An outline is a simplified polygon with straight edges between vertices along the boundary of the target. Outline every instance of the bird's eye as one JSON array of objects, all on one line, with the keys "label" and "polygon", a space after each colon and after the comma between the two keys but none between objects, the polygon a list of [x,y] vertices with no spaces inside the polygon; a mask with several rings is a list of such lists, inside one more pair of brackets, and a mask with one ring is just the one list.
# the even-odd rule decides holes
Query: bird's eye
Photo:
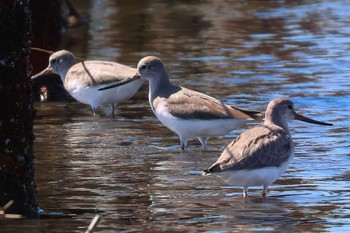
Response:
[{"label": "bird's eye", "polygon": [[57,59],[52,59],[51,62],[51,64],[55,64],[57,61]]},{"label": "bird's eye", "polygon": [[288,105],[288,108],[291,109],[294,107],[292,105]]},{"label": "bird's eye", "polygon": [[144,64],[140,66],[141,71],[142,70],[146,69],[147,65]]}]

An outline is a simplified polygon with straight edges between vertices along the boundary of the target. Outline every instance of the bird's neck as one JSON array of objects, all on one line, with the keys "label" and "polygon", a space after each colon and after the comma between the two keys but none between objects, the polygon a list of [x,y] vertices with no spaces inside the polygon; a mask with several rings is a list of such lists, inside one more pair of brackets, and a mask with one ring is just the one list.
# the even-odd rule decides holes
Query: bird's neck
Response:
[{"label": "bird's neck", "polygon": [[157,97],[165,97],[165,98],[169,97],[172,93],[176,92],[179,87],[176,86],[171,83],[169,77],[167,76],[161,76],[163,77],[155,78],[149,81],[149,99],[151,102]]},{"label": "bird's neck", "polygon": [[276,125],[280,127],[289,135],[291,135],[288,124],[288,121],[282,119],[278,117],[274,117],[270,115],[269,116],[267,112],[265,118],[265,123],[263,124],[267,124],[269,125],[271,124]]},{"label": "bird's neck", "polygon": [[62,81],[64,83],[65,78],[68,71],[68,69],[64,71],[61,71],[59,74]]},{"label": "bird's neck", "polygon": [[60,70],[60,71],[59,75],[63,83],[64,83],[64,81],[69,70],[72,66],[76,64],[76,62],[71,62],[73,63],[69,63],[67,66],[66,65],[64,69]]}]

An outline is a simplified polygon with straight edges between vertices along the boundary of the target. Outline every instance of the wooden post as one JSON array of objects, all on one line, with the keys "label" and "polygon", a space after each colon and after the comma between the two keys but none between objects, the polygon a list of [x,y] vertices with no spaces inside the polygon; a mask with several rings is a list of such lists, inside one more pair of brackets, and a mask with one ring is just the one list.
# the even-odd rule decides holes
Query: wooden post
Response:
[{"label": "wooden post", "polygon": [[31,14],[28,8],[29,0],[3,0],[0,4],[0,113],[0,207],[12,200],[14,201],[13,205],[7,210],[7,213],[16,213],[21,214],[27,217],[34,217],[38,216],[38,206],[36,202],[36,185],[34,181],[34,162],[33,143],[34,138],[33,129],[33,124],[34,112],[32,98],[32,90],[30,78],[31,72],[31,66],[29,60],[29,56],[32,36],[31,19]]}]

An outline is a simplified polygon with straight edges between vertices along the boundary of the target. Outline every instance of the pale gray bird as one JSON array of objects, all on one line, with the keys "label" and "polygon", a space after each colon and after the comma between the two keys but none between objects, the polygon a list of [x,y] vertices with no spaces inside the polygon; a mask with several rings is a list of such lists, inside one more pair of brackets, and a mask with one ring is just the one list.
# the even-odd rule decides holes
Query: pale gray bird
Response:
[{"label": "pale gray bird", "polygon": [[103,86],[120,81],[132,76],[136,73],[136,69],[125,65],[114,62],[92,60],[88,61],[84,61],[77,63],[76,58],[71,52],[65,50],[61,50],[52,54],[49,58],[49,63],[48,67],[31,78],[34,79],[40,76],[52,73],[58,74],[62,81],[67,92],[79,102],[90,105],[94,113],[98,106],[111,104],[114,113],[114,104],[130,99],[140,87],[145,80],[139,80],[115,89],[103,92],[99,92],[98,89]]},{"label": "pale gray bird", "polygon": [[219,158],[209,169],[205,170],[203,174],[214,173],[220,177],[229,184],[235,186],[243,186],[243,196],[246,198],[249,186],[263,186],[262,196],[266,197],[267,188],[284,173],[291,162],[294,155],[294,145],[288,125],[288,122],[294,119],[310,123],[330,126],[331,124],[313,120],[296,113],[294,109],[294,105],[291,100],[284,98],[276,98],[270,102],[266,110],[264,123],[254,127],[244,132],[227,146]]},{"label": "pale gray bird", "polygon": [[261,112],[245,110],[231,105],[227,105],[212,97],[180,86],[173,85],[170,81],[169,76],[164,64],[159,58],[152,56],[147,56],[139,61],[137,68],[138,72],[132,77],[125,80],[99,89],[100,90],[105,90],[127,84],[134,80],[149,80],[149,101],[151,108],[161,123],[179,136],[182,150],[184,150],[187,145],[188,140],[196,138],[201,142],[203,149],[207,149],[207,141],[209,137],[225,135],[243,124],[249,120],[262,118]]}]

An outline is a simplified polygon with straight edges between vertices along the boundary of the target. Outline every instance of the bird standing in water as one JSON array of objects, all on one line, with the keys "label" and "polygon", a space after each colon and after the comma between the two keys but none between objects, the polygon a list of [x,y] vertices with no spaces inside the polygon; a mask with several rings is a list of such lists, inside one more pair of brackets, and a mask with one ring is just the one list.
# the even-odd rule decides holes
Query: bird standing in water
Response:
[{"label": "bird standing in water", "polygon": [[294,109],[294,105],[292,101],[286,98],[276,98],[269,103],[265,114],[265,119],[263,124],[254,127],[244,132],[227,146],[217,161],[208,169],[203,172],[203,174],[215,173],[217,175],[229,184],[235,186],[243,186],[243,196],[246,198],[249,186],[263,186],[262,196],[265,197],[267,192],[267,188],[284,173],[291,162],[294,155],[294,145],[288,125],[288,122],[294,119],[310,123],[330,126],[331,124],[313,120],[296,113]]},{"label": "bird standing in water", "polygon": [[204,150],[207,148],[207,141],[209,137],[225,135],[237,128],[249,120],[259,119],[263,118],[260,112],[242,109],[232,105],[227,105],[212,97],[180,86],[175,85],[170,82],[169,76],[164,64],[159,58],[152,56],[147,56],[139,61],[137,68],[138,72],[132,77],[125,80],[99,89],[100,90],[105,90],[127,84],[135,80],[144,79],[149,81],[149,102],[152,110],[162,124],[177,134],[180,138],[181,149],[184,150],[187,145],[188,140],[196,138],[200,141]]},{"label": "bird standing in water", "polygon": [[61,50],[52,54],[49,59],[49,64],[47,68],[32,77],[32,79],[48,74],[54,73],[59,75],[67,92],[79,102],[90,105],[95,115],[96,107],[109,104],[112,105],[112,111],[114,114],[114,104],[130,99],[140,87],[144,81],[140,80],[129,84],[128,85],[104,92],[99,92],[98,89],[103,86],[123,80],[134,75],[137,69],[114,62],[92,60],[88,61],[84,61],[77,63],[76,58],[71,52],[65,50]]}]

